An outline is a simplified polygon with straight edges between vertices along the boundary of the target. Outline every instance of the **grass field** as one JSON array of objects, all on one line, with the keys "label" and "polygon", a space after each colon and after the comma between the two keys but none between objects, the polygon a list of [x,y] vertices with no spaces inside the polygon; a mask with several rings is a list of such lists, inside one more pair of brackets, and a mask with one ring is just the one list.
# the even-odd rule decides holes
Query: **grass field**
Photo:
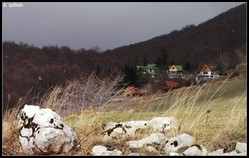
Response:
[{"label": "grass field", "polygon": [[[81,113],[75,114],[73,113],[64,118],[65,122],[75,130],[79,138],[80,147],[75,151],[70,152],[65,155],[91,155],[91,150],[94,145],[101,144],[111,146],[123,151],[127,150],[124,142],[128,140],[141,138],[144,134],[135,135],[134,137],[116,141],[110,141],[106,142],[102,140],[101,134],[103,131],[102,125],[111,121],[118,122],[132,120],[149,120],[154,117],[165,116],[173,116],[178,119],[181,123],[180,133],[186,132],[196,138],[196,143],[204,145],[209,152],[220,148],[225,148],[229,151],[232,151],[235,147],[237,141],[246,142],[247,120],[247,109],[246,104],[247,100],[246,91],[246,80],[234,80],[208,84],[204,86],[195,86],[188,90],[179,89],[170,94],[164,94],[159,97],[151,96],[155,99],[148,99],[146,102],[130,104],[123,107],[123,111],[116,111],[115,105],[112,110],[106,111],[104,105],[101,110],[92,109],[81,111]],[[12,116],[19,111],[17,110],[3,117],[3,155],[23,155],[19,145],[15,118]],[[172,136],[176,133],[169,133],[165,136]],[[136,109],[131,112],[127,112],[131,109]],[[117,108],[120,104],[116,104]]]}]

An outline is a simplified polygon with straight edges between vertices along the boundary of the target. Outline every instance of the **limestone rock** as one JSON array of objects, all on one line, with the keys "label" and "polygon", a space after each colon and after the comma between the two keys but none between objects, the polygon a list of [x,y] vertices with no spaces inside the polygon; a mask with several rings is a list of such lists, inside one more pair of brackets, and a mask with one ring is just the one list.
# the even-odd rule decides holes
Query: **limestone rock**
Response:
[{"label": "limestone rock", "polygon": [[188,156],[204,156],[208,155],[208,153],[204,146],[200,145],[194,145],[192,146],[183,152],[183,155]]},{"label": "limestone rock", "polygon": [[179,149],[183,147],[191,147],[189,146],[193,145],[194,141],[195,141],[193,137],[188,134],[184,133],[182,134],[181,134],[175,137],[171,138],[167,141],[166,140],[165,148],[164,148],[166,153],[169,154],[171,152],[177,152],[178,150]]},{"label": "limestone rock", "polygon": [[130,147],[128,148],[141,148],[145,145],[147,144],[151,144],[156,143],[161,144],[165,143],[165,142],[167,138],[163,135],[165,134],[159,133],[152,133],[151,135],[140,140],[134,141],[132,141],[126,142],[126,145]]},{"label": "limestone rock", "polygon": [[224,149],[218,149],[218,150],[208,153],[209,156],[217,156],[215,155],[219,156],[217,155],[223,155],[224,153]]},{"label": "limestone rock", "polygon": [[103,135],[104,139],[117,138],[126,137],[131,136],[135,134],[137,130],[141,129],[145,129],[148,128],[147,123],[147,121],[129,121],[127,122],[110,122],[105,126]]},{"label": "limestone rock", "polygon": [[119,150],[115,149],[112,151],[108,150],[105,146],[101,145],[97,145],[93,147],[92,152],[93,156],[121,156],[122,154],[123,153]]},{"label": "limestone rock", "polygon": [[21,145],[23,150],[30,154],[57,154],[70,151],[72,149],[77,145],[77,138],[76,134],[73,129],[66,125],[63,121],[61,117],[56,113],[50,109],[45,109],[38,106],[30,105],[25,105],[23,109],[19,112],[18,116],[19,124],[19,141]]},{"label": "limestone rock", "polygon": [[148,120],[148,125],[154,129],[155,130],[160,132],[164,132],[171,129],[172,128],[176,129],[177,130],[178,130],[180,126],[180,122],[176,119],[173,117],[156,117],[154,118],[149,121]]},{"label": "limestone rock", "polygon": [[228,156],[238,156],[239,155],[236,151],[232,151],[228,153],[224,153],[223,155]]},{"label": "limestone rock", "polygon": [[137,153],[130,153],[126,156],[141,156],[141,154]]},{"label": "limestone rock", "polygon": [[245,143],[237,142],[235,150],[239,153],[246,153],[247,151],[247,144]]},{"label": "limestone rock", "polygon": [[174,152],[170,152],[170,154],[168,155],[173,156],[181,156],[181,154]]}]

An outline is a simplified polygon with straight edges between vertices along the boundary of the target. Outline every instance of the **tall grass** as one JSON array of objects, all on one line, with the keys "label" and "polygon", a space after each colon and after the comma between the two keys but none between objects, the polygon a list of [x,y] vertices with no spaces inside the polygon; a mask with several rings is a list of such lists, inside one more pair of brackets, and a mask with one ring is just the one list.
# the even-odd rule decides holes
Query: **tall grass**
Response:
[{"label": "tall grass", "polygon": [[47,107],[52,109],[64,116],[67,116],[71,114],[79,114],[86,109],[102,108],[103,106],[115,97],[119,95],[123,92],[123,89],[118,87],[119,82],[123,80],[123,75],[119,74],[111,76],[108,78],[101,79],[93,73],[89,76],[83,76],[78,80],[71,80],[67,82],[65,86],[58,86],[54,87],[52,91],[47,95],[46,95],[41,103],[45,107]]},{"label": "tall grass", "polygon": [[28,94],[31,92],[29,91],[25,97],[19,99],[19,100],[15,108],[6,110],[2,117],[2,143],[3,143],[2,147],[3,155],[26,155],[25,151],[22,150],[20,145],[19,144],[19,133],[17,116],[24,104],[28,102],[29,100],[33,100],[34,99],[29,99]]},{"label": "tall grass", "polygon": [[[228,80],[224,80],[219,86],[211,83],[208,87],[196,87],[193,92],[186,93],[182,93],[178,90],[178,95],[176,100],[172,106],[164,114],[168,116],[173,116],[181,121],[181,127],[180,132],[186,132],[190,134],[196,138],[196,142],[205,145],[209,151],[214,150],[218,148],[224,148],[230,151],[234,150],[237,141],[246,142],[246,100],[247,102],[246,93],[246,87],[241,87],[242,91],[239,93],[234,92],[234,96],[229,98],[224,97],[225,91],[229,91],[229,89],[225,89],[222,91],[219,90],[226,85],[229,85]],[[209,93],[210,89],[213,89],[211,94]],[[204,98],[205,95],[205,100],[200,101],[200,99]]]},{"label": "tall grass", "polygon": [[[127,100],[119,102],[114,102],[114,98],[119,97],[124,89],[116,89],[115,86],[123,77],[115,77],[111,80],[102,80],[92,75],[79,81],[69,81],[65,87],[56,87],[47,95],[43,99],[41,103],[42,107],[49,107],[65,117],[65,122],[75,130],[79,138],[80,147],[76,150],[65,154],[68,155],[91,155],[91,150],[94,145],[101,144],[124,151],[126,154],[127,148],[124,141],[141,138],[149,133],[141,133],[130,138],[126,138],[113,141],[105,141],[102,139],[103,125],[108,122],[113,121],[118,122],[133,120],[149,120],[154,117],[163,116],[173,116],[181,122],[179,133],[186,132],[196,138],[196,143],[204,145],[210,151],[221,148],[225,148],[229,151],[233,150],[237,141],[246,142],[246,122],[247,118],[246,109],[246,87],[242,87],[238,81],[231,81],[225,80],[221,83],[211,83],[204,86],[192,86],[188,88],[175,90],[171,91],[158,99],[156,93],[145,103],[139,104],[135,102],[122,111],[117,111],[119,106],[125,104]],[[4,143],[4,154],[14,153],[18,155],[22,155],[20,148],[17,144],[17,139],[10,138],[9,132],[4,132],[3,137],[6,143]],[[9,126],[10,131],[16,132],[15,123],[16,125],[16,115],[19,110],[18,108],[9,114],[4,116],[4,123],[8,124],[11,120],[14,126]],[[240,86],[241,91],[232,91],[236,88],[231,87],[231,85]],[[176,132],[170,132],[165,134],[169,137],[176,135]],[[131,113],[127,112],[131,107],[137,109]]]}]

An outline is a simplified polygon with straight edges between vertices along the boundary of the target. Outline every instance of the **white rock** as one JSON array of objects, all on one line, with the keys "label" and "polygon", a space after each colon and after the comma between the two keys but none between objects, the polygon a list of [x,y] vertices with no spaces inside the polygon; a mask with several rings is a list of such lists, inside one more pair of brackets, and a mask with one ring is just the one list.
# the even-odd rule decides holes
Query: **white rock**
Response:
[{"label": "white rock", "polygon": [[118,124],[120,123],[114,122],[109,122],[105,125],[104,130],[106,130],[110,129],[114,127]]},{"label": "white rock", "polygon": [[126,126],[129,126],[137,128],[146,129],[148,127],[147,123],[148,121],[141,120],[139,121],[130,121],[122,123]]},{"label": "white rock", "polygon": [[247,144],[245,143],[237,142],[235,150],[236,151],[239,153],[246,153],[247,151]]},{"label": "white rock", "polygon": [[101,145],[97,145],[93,147],[92,152],[93,156],[101,155],[107,151],[107,148],[105,146]]},{"label": "white rock", "polygon": [[219,149],[215,151],[208,153],[208,155],[213,156],[217,156],[215,155],[219,156],[217,155],[223,155],[224,153],[224,149],[222,148],[223,149]]},{"label": "white rock", "polygon": [[191,136],[188,134],[184,133],[182,134],[181,134],[175,137],[169,139],[165,145],[165,149],[164,147],[166,153],[169,154],[171,152],[177,152],[178,150],[179,149],[183,147],[189,147],[194,144],[195,139]]},{"label": "white rock", "polygon": [[224,153],[223,155],[230,156],[235,156],[239,155],[236,151],[232,151],[228,153]]},{"label": "white rock", "polygon": [[181,156],[181,154],[174,152],[170,152],[170,154],[168,155],[173,156]]},{"label": "white rock", "polygon": [[126,145],[130,148],[140,148],[144,145],[140,143],[139,140],[137,141],[130,141],[126,142]]},{"label": "white rock", "polygon": [[31,128],[22,128],[22,129],[19,134],[21,136],[28,137],[28,138],[32,136],[33,132]]},{"label": "white rock", "polygon": [[152,146],[146,146],[145,149],[146,150],[151,153],[155,152],[159,152]]},{"label": "white rock", "polygon": [[119,150],[115,149],[112,151],[106,151],[106,156],[122,156],[122,152]]},{"label": "white rock", "polygon": [[136,153],[130,153],[126,156],[140,156],[142,154]]},{"label": "white rock", "polygon": [[65,152],[69,152],[72,147],[73,149],[74,145],[72,142],[74,137],[72,138],[67,136],[65,132],[63,130],[59,130],[55,128],[49,127],[42,127],[38,130],[40,131],[39,133],[35,133],[35,141],[36,147],[46,153],[51,151],[51,147],[54,154],[55,153],[60,153],[61,151]]},{"label": "white rock", "polygon": [[238,155],[245,156],[247,155],[247,152],[240,152],[242,153],[238,153]]},{"label": "white rock", "polygon": [[127,122],[123,122],[124,127],[128,136],[131,136],[135,134],[138,129],[146,129],[148,128],[147,123],[147,121],[129,121]]},{"label": "white rock", "polygon": [[31,105],[25,105],[23,109],[24,112],[25,110],[26,115],[28,118],[32,118],[40,109],[40,107],[39,106]]},{"label": "white rock", "polygon": [[157,143],[161,144],[165,143],[165,142],[167,138],[163,135],[165,134],[159,133],[152,133],[151,135],[140,140],[134,141],[132,141],[126,142],[126,145],[130,147],[128,148],[142,148],[144,145],[149,144]]},{"label": "white rock", "polygon": [[40,126],[53,127],[55,126],[60,127],[63,122],[62,118],[56,113],[50,109],[46,108],[45,109],[41,109],[36,113],[34,117],[33,122],[39,125]]},{"label": "white rock", "polygon": [[[147,127],[147,121],[129,121],[127,122],[108,122],[105,127],[104,130],[106,133],[105,133],[103,138],[106,139],[115,138],[126,137],[134,135],[138,129],[146,129]],[[109,132],[106,131],[111,131]]]},{"label": "white rock", "polygon": [[193,146],[189,148],[183,152],[183,155],[188,156],[204,156],[208,155],[208,153],[204,146],[200,145],[201,146],[195,146],[197,145]]},{"label": "white rock", "polygon": [[148,126],[152,127],[155,130],[160,132],[164,132],[171,129],[172,128],[176,129],[177,130],[179,129],[180,123],[178,120],[173,117],[156,117],[154,118],[149,121],[148,122]]},{"label": "white rock", "polygon": [[43,109],[38,106],[30,105],[25,105],[18,115],[20,131],[19,136],[19,141],[24,151],[31,154],[55,154],[64,153],[69,151],[74,148],[77,144],[77,138],[76,134],[73,129],[66,125],[63,121],[61,117],[56,113],[50,109]]},{"label": "white rock", "polygon": [[[104,139],[116,138],[131,136],[135,134],[137,130],[141,129],[144,130],[150,128],[148,127],[152,127],[154,130],[155,131],[160,132],[164,132],[171,129],[171,128],[175,128],[177,130],[179,129],[180,123],[178,120],[173,117],[155,117],[149,121],[141,120],[136,121],[120,122],[108,122],[104,128],[104,130],[106,133],[104,135]],[[115,130],[118,128],[120,128],[119,130]]]},{"label": "white rock", "polygon": [[93,147],[92,152],[93,156],[121,156],[122,154],[123,153],[119,150],[115,149],[112,151],[108,151],[106,147],[102,145],[97,145]]}]

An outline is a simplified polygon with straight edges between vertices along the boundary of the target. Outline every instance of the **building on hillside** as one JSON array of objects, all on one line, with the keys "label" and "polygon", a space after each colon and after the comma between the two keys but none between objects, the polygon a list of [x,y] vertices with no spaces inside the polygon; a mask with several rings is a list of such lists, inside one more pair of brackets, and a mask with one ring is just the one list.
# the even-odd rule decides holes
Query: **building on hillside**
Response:
[{"label": "building on hillside", "polygon": [[168,77],[172,79],[173,78],[182,78],[183,76],[183,69],[181,65],[171,65],[173,66],[169,66],[169,68],[167,72],[168,73]]},{"label": "building on hillside", "polygon": [[173,89],[180,88],[179,83],[180,82],[170,81],[165,81],[164,86],[163,84],[162,90],[166,92],[170,90],[171,89]]},{"label": "building on hillside", "polygon": [[145,76],[149,76],[149,78],[154,79],[156,76],[157,65],[155,64],[147,64],[146,66],[140,65],[135,66],[137,67],[137,72],[142,75]]},{"label": "building on hillside", "polygon": [[201,67],[199,74],[197,74],[196,78],[196,82],[199,83],[199,82],[204,80],[206,79],[210,79],[219,77],[219,74],[208,66],[209,65],[205,64]]}]

